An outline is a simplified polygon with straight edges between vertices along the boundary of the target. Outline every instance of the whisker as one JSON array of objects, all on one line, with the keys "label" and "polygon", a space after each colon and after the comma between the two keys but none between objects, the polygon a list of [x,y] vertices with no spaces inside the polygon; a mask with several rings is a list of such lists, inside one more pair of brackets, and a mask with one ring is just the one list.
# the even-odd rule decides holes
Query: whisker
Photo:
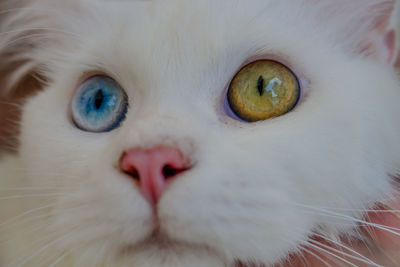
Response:
[{"label": "whisker", "polygon": [[[48,259],[47,259],[40,263],[40,266],[54,267],[55,266],[60,262],[70,253],[71,253],[71,250],[60,254],[55,257],[51,257]],[[51,262],[54,262],[50,265],[47,265]]]},{"label": "whisker", "polygon": [[303,254],[298,255],[300,256],[300,259],[303,265],[304,266],[305,266],[309,267],[310,265],[309,261],[307,260],[305,255]]},{"label": "whisker", "polygon": [[334,257],[334,258],[338,259],[343,262],[349,264],[349,265],[354,267],[358,267],[358,266],[339,256],[329,251],[314,244],[307,242],[307,245],[314,248],[315,249]]},{"label": "whisker", "polygon": [[381,254],[382,253],[386,258],[386,259],[390,260],[391,264],[392,263],[394,264],[389,266],[396,266],[398,264],[398,260],[394,259],[393,256],[392,256],[384,249],[380,247],[378,247],[378,248]]},{"label": "whisker", "polygon": [[[400,210],[386,209],[356,209],[342,208],[326,207],[322,206],[318,206],[318,208],[328,211],[330,210],[335,211],[349,211],[364,212],[368,212],[385,213],[400,213]],[[300,205],[303,206],[309,207],[310,206],[304,205]]]},{"label": "whisker", "polygon": [[42,191],[49,190],[54,190],[65,189],[65,187],[10,187],[8,188],[0,188],[0,192],[3,191],[3,192],[16,191],[39,191],[44,190]]},{"label": "whisker", "polygon": [[64,196],[67,194],[56,193],[53,193],[49,194],[35,194],[21,195],[17,195],[4,197],[0,197],[0,201],[3,200],[19,199],[28,198],[34,198],[39,197],[37,198],[46,197],[60,196]]},{"label": "whisker", "polygon": [[52,205],[48,205],[37,208],[32,209],[22,213],[16,216],[1,223],[0,224],[0,228],[1,228],[10,223],[14,222],[19,219],[31,214],[35,212],[40,211],[47,208],[53,207],[56,205],[54,204],[50,204]]},{"label": "whisker", "polygon": [[342,255],[355,260],[377,267],[382,267],[382,266],[375,263],[369,259],[364,256],[360,254],[362,258],[354,256],[345,252],[334,248],[324,244],[315,240],[311,240],[308,242],[311,242],[317,245],[321,246],[326,249],[338,253],[342,254]]},{"label": "whisker", "polygon": [[46,250],[51,246],[56,243],[66,238],[63,236],[59,238],[54,240],[53,241],[48,243],[44,246],[39,249],[34,253],[28,257],[23,260],[22,262],[17,265],[17,267],[20,267],[24,265],[32,259],[41,253]]},{"label": "whisker", "polygon": [[[25,254],[25,251],[33,251],[33,249],[34,249],[43,242],[47,242],[46,243],[54,239],[54,232],[53,234],[49,234],[44,237],[39,238],[41,239],[36,240],[27,246],[22,249],[19,246],[18,250],[19,248],[18,254]],[[19,262],[24,260],[25,256],[21,256],[15,260],[14,261],[6,265],[9,267],[14,266],[19,263]]]},{"label": "whisker", "polygon": [[325,264],[326,266],[331,267],[333,266],[331,265],[326,261],[316,254],[310,250],[302,246],[300,246],[300,250],[304,251],[305,253],[309,254],[314,257],[318,260]]},{"label": "whisker", "polygon": [[[345,249],[364,259],[362,262],[371,264],[372,265],[381,267],[381,266],[375,263],[371,260],[367,258],[367,257],[352,249],[347,246],[325,236],[315,233],[314,235],[318,237],[322,238],[332,243]],[[354,259],[358,259],[356,257],[352,258]],[[347,255],[347,256],[352,257],[351,255]],[[359,259],[358,260],[362,261]]]},{"label": "whisker", "polygon": [[[43,215],[39,215],[27,218],[23,220],[19,221],[12,225],[10,225],[10,227],[14,227],[16,225],[21,225],[30,223],[29,224],[29,225],[22,230],[26,231],[28,234],[31,233],[39,231],[42,231],[45,226],[47,226],[48,225],[43,222],[43,218],[45,218],[49,216],[46,214],[41,214]],[[5,238],[1,240],[0,241],[0,245],[8,244],[6,243],[11,240],[10,239],[10,238]],[[6,229],[1,229],[2,232],[9,231]],[[33,223],[37,224],[35,225],[37,226],[32,226]]]},{"label": "whisker", "polygon": [[400,213],[400,210],[365,210],[365,212],[378,213]]},{"label": "whisker", "polygon": [[48,266],[49,267],[53,267],[55,266],[60,262],[67,256],[71,253],[71,251],[67,251],[69,252],[66,252],[58,258],[55,262]]},{"label": "whisker", "polygon": [[[329,216],[337,218],[340,218],[359,223],[363,225],[371,226],[391,233],[397,235],[395,236],[400,236],[400,231],[400,229],[398,228],[387,226],[382,225],[374,223],[368,222],[367,221],[355,218],[348,215],[338,213],[321,209],[314,207],[303,205],[299,205],[301,206],[321,212],[320,215]],[[399,232],[395,232],[398,231],[399,231]]]},{"label": "whisker", "polygon": [[[388,230],[392,230],[396,232],[393,234],[397,235],[400,235],[400,228],[392,227],[393,226],[388,226],[377,224],[375,225],[382,227],[386,228],[385,229],[380,229],[383,230],[387,229]],[[360,227],[368,227],[373,226],[366,223],[368,222],[364,222],[364,224],[363,222],[361,226],[360,224]],[[376,227],[377,228],[379,229],[380,228]]]}]

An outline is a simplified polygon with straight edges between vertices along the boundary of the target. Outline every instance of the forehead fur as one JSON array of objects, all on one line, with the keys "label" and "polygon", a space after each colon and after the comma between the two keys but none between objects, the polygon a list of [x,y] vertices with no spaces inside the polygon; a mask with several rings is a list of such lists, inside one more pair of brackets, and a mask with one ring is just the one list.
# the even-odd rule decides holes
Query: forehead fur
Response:
[{"label": "forehead fur", "polygon": [[[164,1],[106,1],[102,0],[70,1],[51,1],[47,0],[15,1],[8,0],[1,3],[0,7],[3,11],[5,22],[1,24],[2,38],[0,42],[0,51],[7,55],[14,54],[4,59],[11,63],[27,62],[9,77],[8,84],[10,88],[20,77],[40,66],[41,72],[51,69],[50,64],[59,62],[66,55],[59,55],[64,50],[76,50],[76,47],[87,45],[86,40],[108,40],[110,48],[115,50],[122,44],[132,43],[130,54],[143,53],[143,49],[156,59],[160,54],[170,57],[157,62],[162,64],[185,55],[198,56],[200,60],[209,61],[217,56],[221,56],[221,50],[251,54],[265,48],[277,38],[281,38],[281,44],[287,41],[291,44],[296,43],[296,33],[300,33],[312,43],[324,39],[326,45],[341,49],[345,52],[352,53],[359,51],[360,42],[376,23],[378,18],[395,2],[389,0],[347,1],[343,0],[333,1],[303,0],[292,2],[272,0],[266,1],[257,0],[249,1],[238,0],[232,1],[184,1],[180,0]],[[209,59],[195,50],[204,45],[209,51]],[[174,52],[166,53],[165,48]],[[28,45],[32,49],[25,49]]]}]

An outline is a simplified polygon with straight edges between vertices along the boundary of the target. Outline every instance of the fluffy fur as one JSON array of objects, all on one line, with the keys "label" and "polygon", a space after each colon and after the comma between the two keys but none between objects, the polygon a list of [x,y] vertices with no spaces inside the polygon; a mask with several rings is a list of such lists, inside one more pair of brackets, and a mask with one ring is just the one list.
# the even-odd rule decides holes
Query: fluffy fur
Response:
[{"label": "fluffy fur", "polygon": [[[400,87],[392,64],[394,57],[393,50],[385,42],[381,31],[394,1],[380,0],[295,1],[269,0],[235,1],[210,0],[194,1],[45,0],[2,2],[0,51],[2,68],[10,71],[2,81],[4,92],[15,90],[26,77],[37,77],[44,89],[24,104],[18,155],[0,164],[2,194],[0,216],[5,222],[1,225],[0,263],[6,266],[48,266],[54,263],[67,266],[232,266],[236,261],[270,265],[277,263],[303,246],[314,232],[334,239],[344,234],[356,236],[354,229],[366,209],[392,198],[394,191],[392,178],[400,165],[400,104]],[[299,78],[304,91],[299,105],[291,112],[281,117],[256,123],[244,123],[228,116],[223,108],[229,81],[243,64],[257,58],[275,59],[289,66]],[[122,151],[134,147],[152,147],[156,145],[177,146],[195,166],[169,185],[157,208],[160,233],[152,236],[156,221],[152,209],[132,183],[116,167]],[[129,96],[130,108],[126,119],[121,127],[109,133],[98,134],[83,132],[71,123],[70,102],[75,89],[84,76],[99,72],[108,74],[121,84]]]}]

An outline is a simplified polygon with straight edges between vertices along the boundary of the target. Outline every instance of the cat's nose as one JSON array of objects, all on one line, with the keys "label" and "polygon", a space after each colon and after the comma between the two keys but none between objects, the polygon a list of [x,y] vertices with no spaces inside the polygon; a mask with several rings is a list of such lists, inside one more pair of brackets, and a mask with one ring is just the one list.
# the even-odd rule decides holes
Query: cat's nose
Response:
[{"label": "cat's nose", "polygon": [[121,157],[120,162],[120,169],[125,173],[131,176],[137,183],[143,195],[151,204],[155,205],[160,198],[165,188],[167,181],[175,177],[188,169],[187,165],[182,154],[178,149],[170,147],[156,147],[151,149],[134,148],[124,152]]}]

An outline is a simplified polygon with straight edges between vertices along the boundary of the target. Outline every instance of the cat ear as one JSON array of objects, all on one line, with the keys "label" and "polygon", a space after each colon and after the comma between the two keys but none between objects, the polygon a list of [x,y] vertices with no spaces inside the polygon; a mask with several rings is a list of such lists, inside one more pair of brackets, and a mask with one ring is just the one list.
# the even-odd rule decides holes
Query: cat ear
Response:
[{"label": "cat ear", "polygon": [[49,50],[57,46],[61,49],[64,40],[71,37],[65,29],[67,23],[75,21],[74,16],[79,13],[81,7],[78,0],[59,1],[49,0],[37,0],[33,1],[25,0],[0,0],[0,95],[9,94],[25,95],[42,87],[46,81],[46,65],[49,60]]},{"label": "cat ear", "polygon": [[[338,44],[343,47],[347,52],[363,55],[379,62],[387,64],[394,65],[397,57],[397,51],[395,19],[396,0],[337,0],[333,1],[315,0],[309,0],[310,8],[314,7],[319,9],[319,20],[331,23],[332,30],[328,30]],[[327,32],[326,24],[320,23],[321,31]]]},{"label": "cat ear", "polygon": [[63,6],[56,6],[66,2],[71,5],[76,2],[72,0],[65,1],[41,0],[30,1],[28,0],[0,0],[0,155],[5,146],[15,148],[21,108],[25,98],[42,89],[47,80],[46,76],[48,72],[46,65],[48,60],[49,48],[59,40],[58,36],[65,32],[61,26],[56,24],[57,19],[64,14],[68,15],[67,3]]},{"label": "cat ear", "polygon": [[396,4],[395,0],[366,0],[358,1],[360,6],[365,4],[364,14],[360,14],[361,16],[354,23],[351,28],[355,31],[361,31],[358,37],[362,38],[356,42],[356,52],[372,58],[377,61],[389,64],[394,66],[397,56],[397,46],[396,37],[397,33],[394,21],[394,12]]},{"label": "cat ear", "polygon": [[28,10],[22,0],[1,0],[0,3],[0,154],[5,151],[15,151],[17,143],[18,127],[18,123],[21,113],[20,107],[24,97],[41,88],[42,84],[38,70],[41,62],[34,56],[39,44],[38,37],[44,33],[43,24],[38,22],[38,15],[25,13],[23,11]]},{"label": "cat ear", "polygon": [[44,30],[47,26],[44,21],[44,16],[34,8],[28,5],[24,4],[22,0],[11,1],[5,0],[0,3],[0,97],[12,97],[15,95],[25,94],[41,85],[40,76],[38,72],[41,62],[36,53],[45,42],[46,30]]}]

